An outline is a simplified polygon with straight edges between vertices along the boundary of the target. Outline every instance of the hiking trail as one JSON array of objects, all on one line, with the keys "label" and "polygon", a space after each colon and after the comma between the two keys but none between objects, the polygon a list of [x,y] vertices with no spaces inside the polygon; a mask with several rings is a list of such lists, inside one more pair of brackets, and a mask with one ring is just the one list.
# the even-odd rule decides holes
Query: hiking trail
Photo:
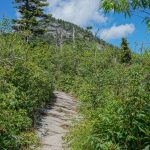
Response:
[{"label": "hiking trail", "polygon": [[69,130],[69,129],[72,125],[72,120],[77,118],[77,114],[76,109],[77,102],[70,96],[69,95],[62,92],[55,91],[54,94],[54,100],[53,104],[51,104],[46,108],[41,110],[42,114],[42,117],[40,121],[40,125],[38,128],[38,134],[40,138],[41,144],[41,146],[37,149],[40,150],[66,150],[70,149],[67,146],[67,145],[64,140],[64,137]]}]

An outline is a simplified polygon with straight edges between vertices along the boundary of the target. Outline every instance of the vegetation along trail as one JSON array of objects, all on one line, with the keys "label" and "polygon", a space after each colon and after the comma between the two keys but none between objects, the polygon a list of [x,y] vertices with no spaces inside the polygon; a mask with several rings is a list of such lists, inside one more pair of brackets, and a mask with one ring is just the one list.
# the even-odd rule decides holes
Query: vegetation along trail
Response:
[{"label": "vegetation along trail", "polygon": [[[150,40],[148,32],[150,31],[150,0],[86,0],[82,1],[76,0],[9,0],[1,1],[0,2],[0,150],[104,150],[150,150]],[[79,101],[75,101],[72,97],[64,93],[70,93]],[[123,18],[123,16],[130,16],[130,18]],[[112,12],[117,13],[114,16]]]},{"label": "vegetation along trail", "polygon": [[73,98],[62,92],[54,92],[54,96],[55,96],[53,105],[46,109],[41,110],[42,114],[43,112],[43,117],[41,121],[41,124],[38,130],[38,133],[41,139],[41,148],[40,146],[39,150],[60,150],[67,149],[67,143],[66,145],[63,139],[67,132],[68,132],[70,125],[71,127],[72,119],[77,117],[76,108],[76,102]]}]

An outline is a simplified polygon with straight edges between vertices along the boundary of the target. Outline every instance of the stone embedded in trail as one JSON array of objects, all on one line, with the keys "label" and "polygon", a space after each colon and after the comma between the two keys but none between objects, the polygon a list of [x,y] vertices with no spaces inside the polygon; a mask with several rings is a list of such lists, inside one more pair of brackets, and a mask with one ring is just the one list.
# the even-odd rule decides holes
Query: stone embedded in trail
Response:
[{"label": "stone embedded in trail", "polygon": [[65,143],[63,139],[70,127],[72,122],[72,119],[74,119],[77,117],[76,106],[76,101],[70,96],[62,92],[54,92],[55,100],[54,104],[50,108],[42,110],[44,113],[43,117],[40,123],[42,123],[41,124],[38,129],[38,134],[41,140],[41,147],[37,150],[64,150],[69,149]]}]

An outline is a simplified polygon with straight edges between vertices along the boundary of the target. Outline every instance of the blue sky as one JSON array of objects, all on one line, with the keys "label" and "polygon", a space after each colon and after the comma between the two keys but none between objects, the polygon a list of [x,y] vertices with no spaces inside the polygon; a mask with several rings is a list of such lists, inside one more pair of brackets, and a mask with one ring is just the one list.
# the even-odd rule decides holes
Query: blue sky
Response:
[{"label": "blue sky", "polygon": [[[145,47],[150,47],[150,44],[146,44],[150,42],[150,33],[148,33],[147,27],[140,17],[134,16],[130,18],[129,17],[125,18],[123,15],[115,14],[111,13],[106,15],[100,10],[98,10],[99,6],[99,1],[97,0],[48,0],[49,4],[51,5],[47,8],[47,12],[53,14],[54,17],[66,20],[74,23],[83,27],[90,25],[94,26],[93,31],[93,32],[97,30],[99,27],[100,31],[98,36],[102,38],[108,42],[118,46],[120,45],[120,40],[123,36],[127,38],[129,43],[132,50],[138,52],[139,47],[140,47],[142,42],[146,43],[145,44]],[[1,19],[3,15],[12,19],[17,17],[17,12],[14,7],[13,9],[13,3],[12,5],[13,0],[0,0],[0,17]],[[135,48],[135,42],[137,42],[138,43],[137,48]]]}]

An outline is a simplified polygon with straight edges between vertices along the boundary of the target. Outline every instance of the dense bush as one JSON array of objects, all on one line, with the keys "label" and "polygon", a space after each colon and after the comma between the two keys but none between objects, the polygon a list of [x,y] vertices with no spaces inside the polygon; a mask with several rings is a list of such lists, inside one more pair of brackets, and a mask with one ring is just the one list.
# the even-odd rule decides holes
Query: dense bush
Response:
[{"label": "dense bush", "polygon": [[59,61],[63,62],[59,70],[59,77],[56,83],[58,88],[63,90],[72,92],[81,102],[80,111],[83,115],[83,119],[78,124],[72,131],[68,138],[71,140],[71,145],[72,149],[79,150],[104,150],[121,149],[135,150],[148,149],[150,146],[150,121],[149,114],[150,106],[149,99],[150,101],[149,86],[149,66],[150,62],[148,58],[150,55],[149,51],[141,55],[136,54],[132,54],[133,59],[130,64],[120,64],[120,53],[116,50],[111,49],[99,50],[95,51],[95,46],[93,45],[90,50],[82,50],[78,53],[79,49],[73,50],[77,52],[73,54],[73,51],[66,47],[61,51],[61,57]]},{"label": "dense bush", "polygon": [[0,36],[0,113],[0,149],[5,150],[17,150],[34,147],[33,145],[36,145],[37,139],[34,128],[36,110],[44,106],[50,99],[54,83],[55,89],[64,90],[62,91],[70,92],[80,100],[80,112],[83,116],[79,123],[73,128],[67,139],[71,141],[71,148],[75,150],[136,150],[149,149],[150,145],[150,101],[150,76],[149,72],[150,68],[150,53],[148,51],[143,54],[132,54],[132,60],[128,63],[120,63],[121,56],[119,49],[114,49],[114,47],[107,46],[97,49],[97,43],[93,41],[86,41],[82,39],[76,42],[76,45],[72,46],[72,44],[64,44],[62,49],[58,49],[53,45],[49,46],[48,44],[42,42],[38,39],[25,43],[23,39],[19,35],[6,32],[2,32]]},{"label": "dense bush", "polygon": [[[35,145],[37,138],[35,132],[33,128],[35,115],[37,109],[43,107],[46,103],[50,101],[50,99],[53,89],[53,79],[49,72],[52,67],[49,66],[49,70],[45,69],[46,65],[48,66],[49,64],[42,65],[42,61],[46,58],[42,58],[43,54],[39,52],[42,49],[47,51],[46,46],[45,47],[41,44],[33,47],[33,44],[27,44],[23,41],[21,37],[13,33],[14,34],[4,34],[0,36],[0,113],[1,111],[0,118],[0,149],[14,150],[18,150],[23,149],[23,147],[29,148],[31,145]],[[41,61],[41,66],[37,63]]]}]

